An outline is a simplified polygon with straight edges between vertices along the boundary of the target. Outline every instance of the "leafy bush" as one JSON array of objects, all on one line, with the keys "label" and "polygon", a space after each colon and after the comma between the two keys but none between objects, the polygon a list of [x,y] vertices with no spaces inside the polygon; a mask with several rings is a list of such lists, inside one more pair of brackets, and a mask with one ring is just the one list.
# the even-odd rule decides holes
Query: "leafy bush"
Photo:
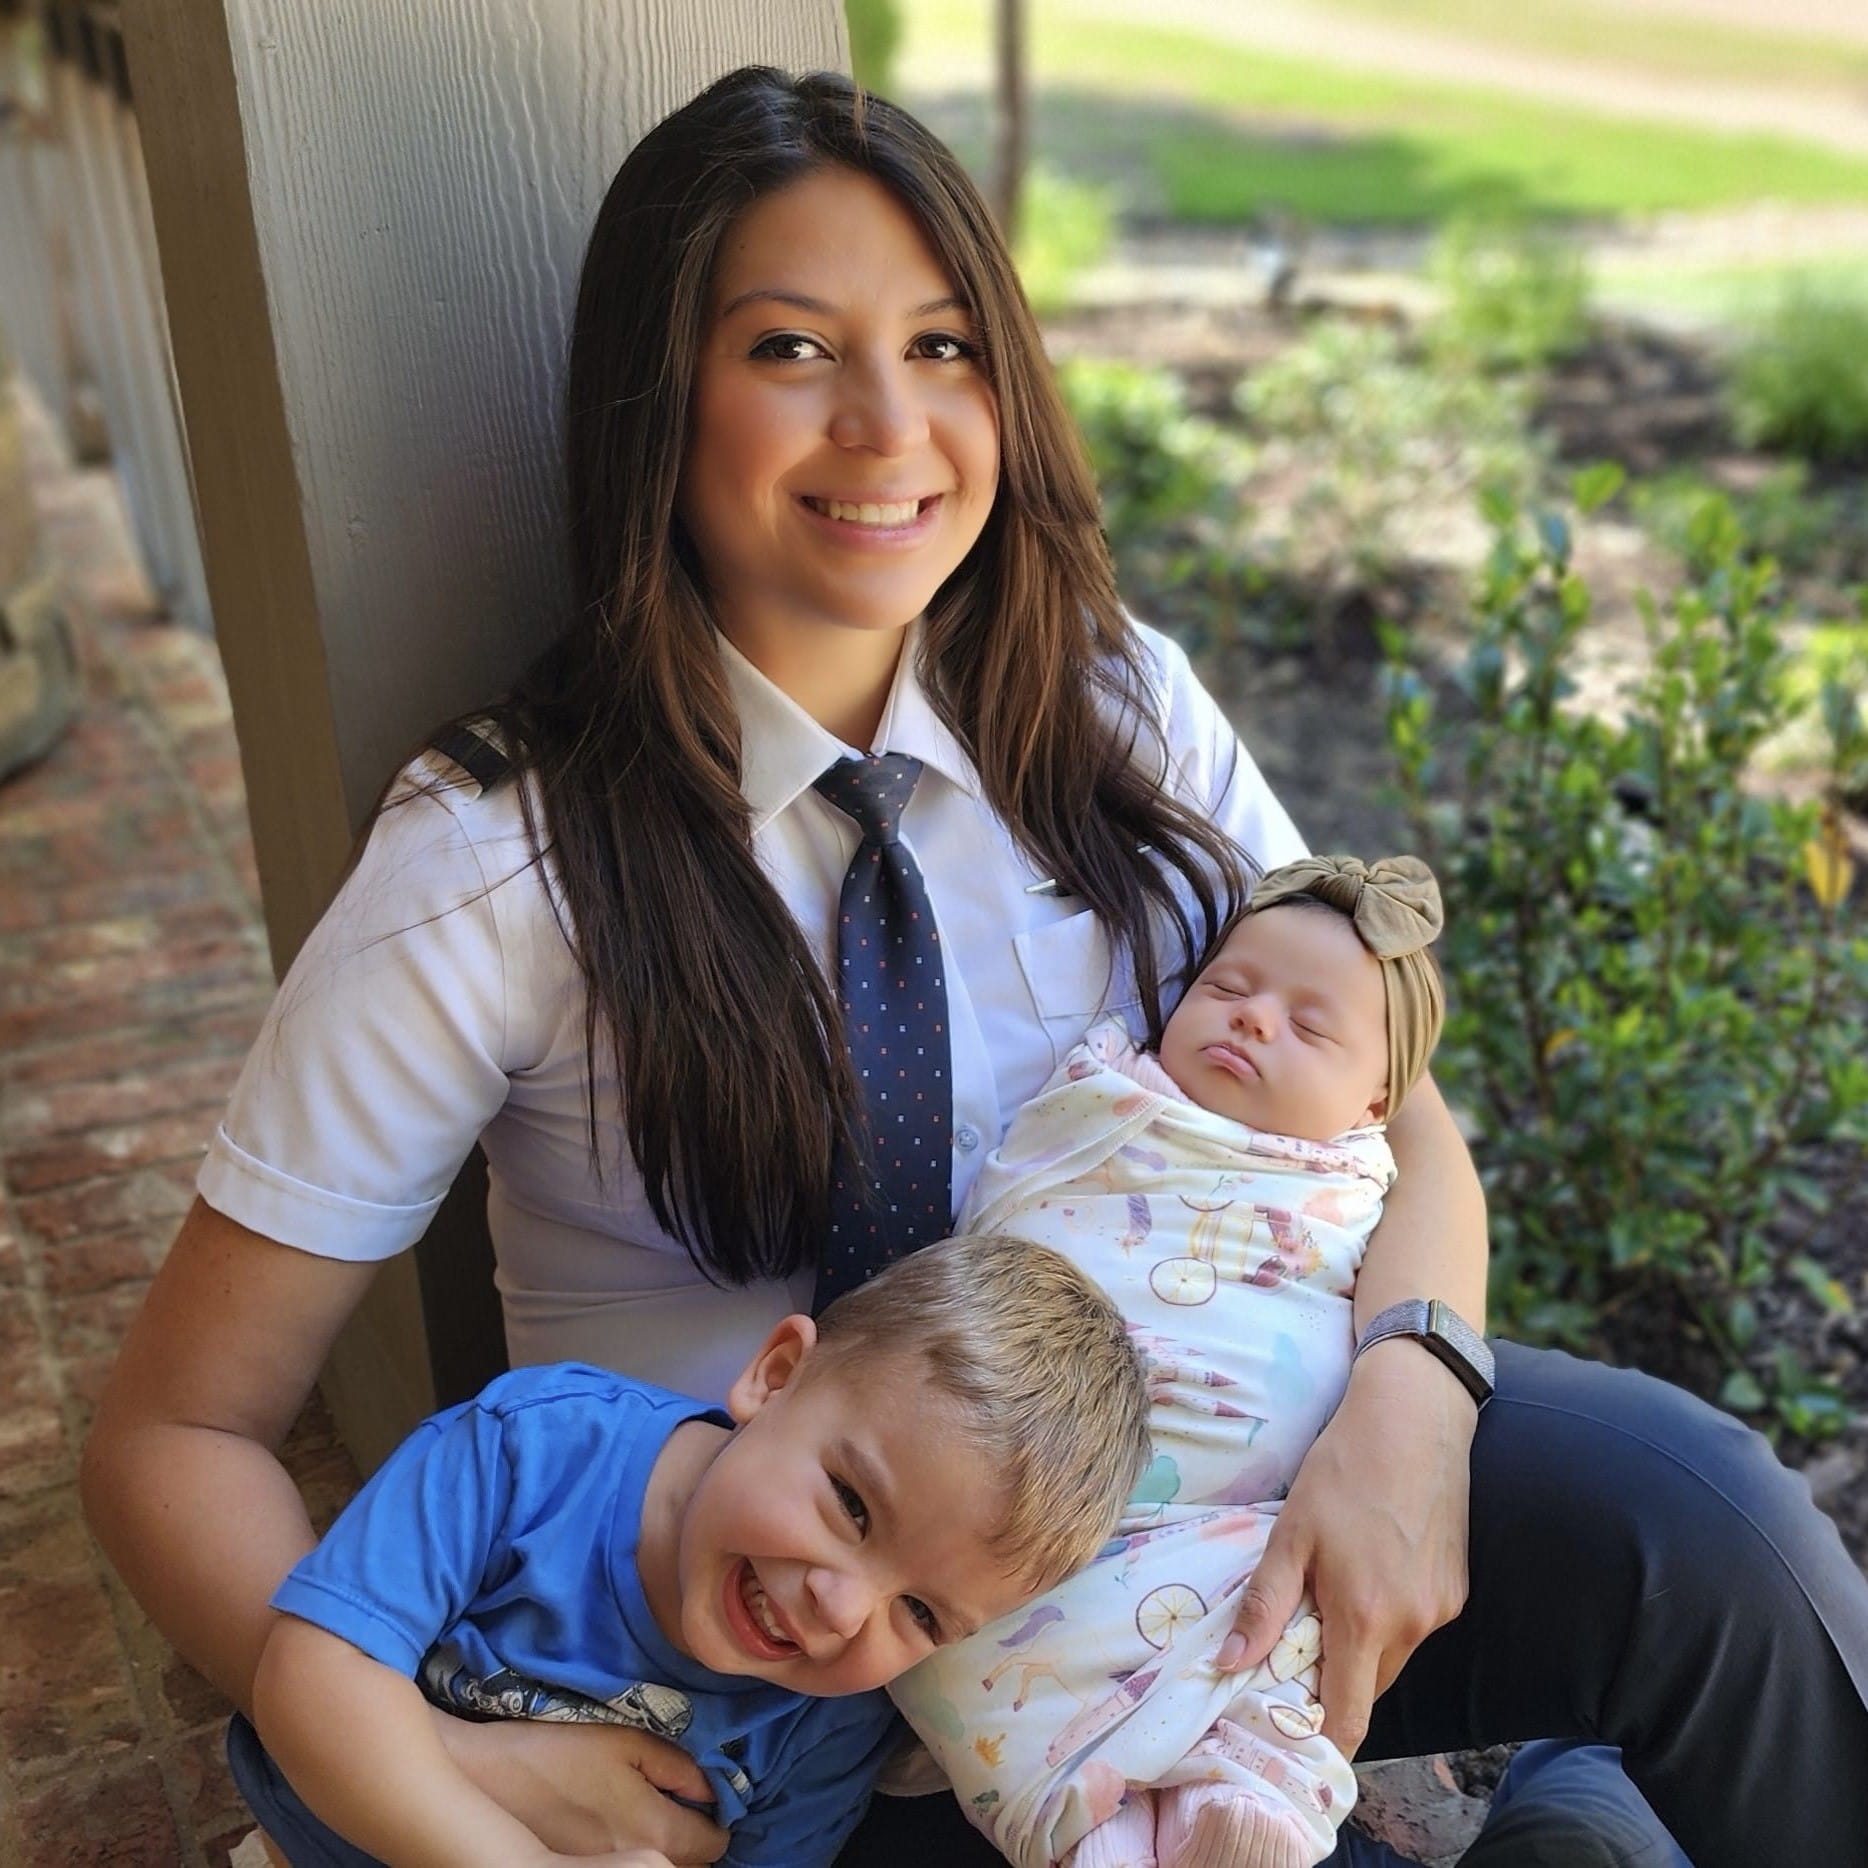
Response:
[{"label": "leafy bush", "polygon": [[854,77],[865,89],[885,95],[893,95],[894,65],[902,34],[899,0],[843,0]]},{"label": "leafy bush", "polygon": [[1116,552],[1165,528],[1214,514],[1242,476],[1246,457],[1240,445],[1216,424],[1190,412],[1183,382],[1167,370],[1111,360],[1074,359],[1061,365],[1058,376],[1066,399],[1082,431],[1103,496],[1105,528]]},{"label": "leafy bush", "polygon": [[1408,354],[1391,329],[1329,321],[1241,382],[1233,399],[1247,430],[1243,435],[1191,411],[1181,378],[1166,370],[1113,361],[1068,361],[1059,372],[1102,488],[1105,526],[1127,589],[1144,593],[1150,616],[1180,631],[1196,647],[1243,636],[1266,648],[1292,649],[1324,643],[1351,599],[1367,595],[1380,610],[1407,601],[1422,568],[1444,554],[1447,503],[1464,501],[1480,482],[1528,492],[1538,472],[1538,453],[1523,431],[1527,398],[1523,385],[1430,365]]},{"label": "leafy bush", "polygon": [[1740,352],[1734,364],[1731,387],[1733,414],[1741,438],[1751,445],[1780,448],[1820,463],[1868,460],[1868,302],[1804,289],[1790,293]]},{"label": "leafy bush", "polygon": [[1522,223],[1465,215],[1451,221],[1435,244],[1429,272],[1442,291],[1442,306],[1428,328],[1428,344],[1437,355],[1488,370],[1529,371],[1579,347],[1587,335],[1589,290],[1586,267],[1578,249],[1552,232]]},{"label": "leafy bush", "polygon": [[1791,575],[1824,570],[1839,554],[1839,535],[1845,526],[1844,500],[1839,492],[1812,490],[1806,464],[1797,461],[1782,463],[1751,488],[1728,496],[1691,470],[1676,470],[1630,487],[1628,501],[1635,517],[1649,534],[1684,560],[1690,575],[1704,575],[1727,545],[1721,538],[1726,516],[1736,525],[1735,545],[1746,557],[1768,557]]},{"label": "leafy bush", "polygon": [[[1454,806],[1432,797],[1434,700],[1392,631],[1388,732],[1421,848],[1437,865],[1449,906],[1443,947],[1451,1011],[1435,1069],[1478,1125],[1474,1149],[1492,1206],[1495,1315],[1509,1334],[1588,1346],[1612,1311],[1665,1295],[1691,1318],[1724,1371],[1723,1400],[1747,1411],[1766,1405],[1804,1434],[1840,1426],[1842,1405],[1831,1387],[1760,1341],[1753,1291],[1786,1274],[1832,1305],[1848,1303],[1833,1279],[1792,1243],[1798,1209],[1821,1209],[1828,1194],[1810,1170],[1818,1145],[1868,1164],[1868,942],[1847,902],[1849,872],[1835,818],[1747,790],[1750,756],[1791,710],[1766,565],[1746,566],[1727,544],[1666,607],[1646,606],[1649,665],[1631,681],[1618,719],[1576,709],[1569,669],[1590,612],[1590,594],[1570,567],[1568,526],[1553,515],[1528,528],[1505,501],[1491,502],[1496,537],[1458,686],[1471,711]],[[1820,698],[1837,769],[1860,759],[1867,743],[1858,696],[1832,681]],[[1619,470],[1595,469],[1578,484],[1587,504],[1612,496]]]},{"label": "leafy bush", "polygon": [[[1857,614],[1852,619],[1814,625],[1795,652],[1789,677],[1793,694],[1818,718],[1827,737],[1835,739],[1829,724],[1837,709],[1868,702],[1868,587],[1857,592]],[[1868,817],[1868,736],[1845,741],[1835,763],[1832,791],[1838,802],[1859,817]]]},{"label": "leafy bush", "polygon": [[1039,314],[1050,314],[1067,306],[1079,276],[1106,256],[1114,237],[1114,211],[1110,189],[1070,180],[1041,165],[1026,175],[1021,206],[1017,261],[1026,295]]},{"label": "leafy bush", "polygon": [[1329,321],[1241,382],[1235,402],[1261,447],[1264,471],[1300,488],[1290,505],[1290,532],[1279,548],[1298,576],[1366,583],[1379,580],[1395,560],[1425,542],[1405,537],[1408,520],[1484,485],[1503,485],[1523,496],[1532,484],[1537,456],[1526,437],[1527,400],[1523,388],[1469,371],[1434,367],[1406,353],[1397,333],[1385,326]]},{"label": "leafy bush", "polygon": [[1244,491],[1252,454],[1236,435],[1190,410],[1183,381],[1168,370],[1115,361],[1079,359],[1059,367],[1061,387],[1082,431],[1102,496],[1104,524],[1123,586],[1145,605],[1151,620],[1177,633],[1195,650],[1247,628],[1247,609],[1260,584],[1249,547]]}]

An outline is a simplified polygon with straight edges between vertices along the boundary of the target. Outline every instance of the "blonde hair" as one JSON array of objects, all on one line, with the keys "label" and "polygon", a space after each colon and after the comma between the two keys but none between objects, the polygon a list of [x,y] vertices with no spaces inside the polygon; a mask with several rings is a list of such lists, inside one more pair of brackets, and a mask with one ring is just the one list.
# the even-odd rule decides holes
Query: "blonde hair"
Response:
[{"label": "blonde hair", "polygon": [[1036,1593],[1084,1566],[1108,1538],[1149,1456],[1147,1380],[1122,1316],[1100,1287],[1068,1259],[1049,1248],[1004,1236],[963,1234],[915,1252],[832,1303],[819,1320],[819,1347],[810,1364],[813,1379],[869,1367],[890,1357],[918,1361],[935,1390],[957,1403],[964,1437],[1006,1499],[991,1546]]}]

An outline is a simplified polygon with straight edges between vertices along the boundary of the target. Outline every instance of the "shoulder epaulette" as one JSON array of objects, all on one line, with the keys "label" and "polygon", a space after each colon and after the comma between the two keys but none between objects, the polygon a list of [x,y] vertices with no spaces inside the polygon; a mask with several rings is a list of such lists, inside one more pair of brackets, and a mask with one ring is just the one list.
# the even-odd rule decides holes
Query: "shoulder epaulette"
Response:
[{"label": "shoulder epaulette", "polygon": [[472,728],[455,723],[436,735],[431,742],[432,749],[451,761],[478,784],[484,794],[512,773],[512,763],[508,756],[490,740]]}]

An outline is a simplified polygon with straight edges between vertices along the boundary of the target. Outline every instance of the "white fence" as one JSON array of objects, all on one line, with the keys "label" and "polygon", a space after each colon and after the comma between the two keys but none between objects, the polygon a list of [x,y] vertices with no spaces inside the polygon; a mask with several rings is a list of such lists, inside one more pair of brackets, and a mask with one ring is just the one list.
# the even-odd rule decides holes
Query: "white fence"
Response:
[{"label": "white fence", "polygon": [[152,586],[173,617],[205,630],[211,623],[141,150],[117,6],[97,0],[0,0],[0,329],[37,394],[59,419],[77,458],[94,458],[105,438],[120,478],[135,540]]}]

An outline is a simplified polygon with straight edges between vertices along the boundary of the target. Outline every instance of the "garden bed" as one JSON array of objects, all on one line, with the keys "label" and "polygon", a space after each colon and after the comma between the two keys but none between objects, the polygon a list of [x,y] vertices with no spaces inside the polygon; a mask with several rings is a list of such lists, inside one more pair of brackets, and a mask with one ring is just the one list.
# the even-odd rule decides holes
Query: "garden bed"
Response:
[{"label": "garden bed", "polygon": [[[1124,592],[1141,616],[1159,617],[1189,641],[1212,685],[1313,845],[1375,853],[1405,846],[1410,838],[1385,734],[1380,623],[1397,622],[1416,640],[1425,668],[1450,670],[1464,649],[1466,596],[1487,543],[1470,486],[1454,477],[1425,493],[1426,510],[1381,515],[1383,546],[1352,574],[1310,561],[1310,587],[1277,562],[1229,610],[1223,583],[1203,607],[1188,598],[1201,578],[1172,575],[1173,555],[1129,557]],[[1586,682],[1608,694],[1644,653],[1640,596],[1679,585],[1691,526],[1683,515],[1708,485],[1730,493],[1783,559],[1794,614],[1814,618],[1848,613],[1851,585],[1868,577],[1868,509],[1859,477],[1834,471],[1798,477],[1778,457],[1739,445],[1729,416],[1722,357],[1697,341],[1597,320],[1585,341],[1542,371],[1531,407],[1535,475],[1548,490],[1580,464],[1612,458],[1631,473],[1630,489],[1578,533],[1574,562],[1596,605],[1586,636]],[[1775,1277],[1752,1293],[1759,1341],[1790,1352],[1808,1375],[1832,1384],[1846,1411],[1841,1427],[1810,1438],[1775,1422],[1783,1454],[1802,1467],[1859,1561],[1868,1564],[1868,1199],[1861,1148],[1852,1142],[1813,1151],[1804,1166],[1833,1202],[1824,1212],[1784,1211],[1774,1228],[1785,1251],[1821,1265],[1849,1306],[1820,1303],[1805,1278]],[[1187,412],[1235,428],[1234,385],[1269,368],[1311,333],[1311,316],[1255,306],[1150,302],[1085,308],[1047,320],[1047,338],[1058,359],[1113,358],[1170,369],[1185,387]],[[1729,1373],[1673,1287],[1627,1283],[1594,1320],[1592,1351],[1716,1396]],[[1276,455],[1261,455],[1245,482],[1254,537],[1289,536],[1302,527],[1314,480],[1278,468]],[[1804,781],[1792,752],[1762,782],[1792,793]],[[1361,307],[1358,318],[1408,332],[1403,310]],[[1868,829],[1849,822],[1858,860],[1868,849]],[[1339,496],[1325,521],[1350,504]]]}]

